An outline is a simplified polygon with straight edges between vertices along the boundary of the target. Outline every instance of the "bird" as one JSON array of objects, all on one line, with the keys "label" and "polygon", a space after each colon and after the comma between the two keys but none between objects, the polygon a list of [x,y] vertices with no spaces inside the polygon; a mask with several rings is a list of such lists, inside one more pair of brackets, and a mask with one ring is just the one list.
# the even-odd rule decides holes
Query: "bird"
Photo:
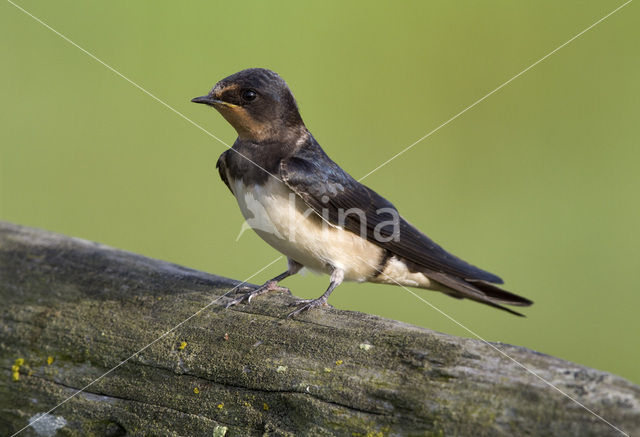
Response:
[{"label": "bird", "polygon": [[190,101],[214,107],[235,130],[238,136],[232,147],[221,154],[216,165],[221,179],[235,197],[246,222],[267,243],[287,257],[287,270],[256,288],[252,288],[230,301],[227,307],[250,302],[254,297],[273,291],[289,291],[278,283],[305,268],[313,272],[330,275],[330,284],[320,298],[296,301],[297,309],[287,315],[292,317],[317,307],[328,306],[329,295],[344,281],[378,283],[440,291],[454,298],[472,300],[520,316],[524,315],[505,306],[530,306],[533,301],[498,287],[504,282],[500,277],[472,265],[445,250],[401,216],[396,207],[372,189],[357,181],[328,156],[303,122],[296,100],[287,83],[275,72],[262,68],[248,68],[218,81],[208,94]]}]

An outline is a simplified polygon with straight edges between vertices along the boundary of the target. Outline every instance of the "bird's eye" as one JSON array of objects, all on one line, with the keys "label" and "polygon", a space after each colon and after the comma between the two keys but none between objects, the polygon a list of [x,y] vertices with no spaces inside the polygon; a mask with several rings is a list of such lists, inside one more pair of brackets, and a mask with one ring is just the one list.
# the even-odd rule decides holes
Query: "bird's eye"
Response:
[{"label": "bird's eye", "polygon": [[246,101],[252,101],[256,99],[257,95],[256,91],[249,89],[242,91],[242,99]]}]

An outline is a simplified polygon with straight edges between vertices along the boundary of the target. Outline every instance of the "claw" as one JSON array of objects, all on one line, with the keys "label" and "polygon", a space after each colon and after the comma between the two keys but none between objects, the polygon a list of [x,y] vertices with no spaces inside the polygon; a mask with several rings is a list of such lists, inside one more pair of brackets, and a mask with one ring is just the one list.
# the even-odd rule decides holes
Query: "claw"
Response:
[{"label": "claw", "polygon": [[301,300],[295,303],[297,304],[304,303],[299,308],[293,311],[286,316],[287,319],[291,318],[311,309],[322,306],[332,307],[327,301],[325,297],[320,298],[311,300]]},{"label": "claw", "polygon": [[242,293],[246,293],[254,290],[255,288],[248,286],[244,285],[246,286],[243,286],[236,288],[235,293],[236,295]]},{"label": "claw", "polygon": [[236,299],[234,300],[229,302],[225,307],[225,309],[227,309],[240,303],[240,300]]},{"label": "claw", "polygon": [[240,293],[240,289],[250,290],[245,292],[241,296],[229,302],[225,307],[228,308],[236,305],[245,301],[248,305],[254,297],[272,291],[277,291],[286,292],[291,294],[290,290],[284,287],[277,286],[277,283],[273,281],[270,281],[257,288],[253,288],[246,286],[240,287],[236,290],[236,294]]}]

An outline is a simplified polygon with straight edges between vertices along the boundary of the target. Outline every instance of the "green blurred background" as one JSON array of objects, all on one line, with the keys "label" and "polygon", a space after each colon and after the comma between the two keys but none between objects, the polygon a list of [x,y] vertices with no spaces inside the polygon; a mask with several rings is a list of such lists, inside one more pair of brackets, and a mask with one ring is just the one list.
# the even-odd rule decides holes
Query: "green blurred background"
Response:
[{"label": "green blurred background", "polygon": [[[516,344],[615,373],[639,383],[640,230],[638,122],[640,106],[638,5],[632,3],[368,178],[365,183],[393,201],[403,215],[452,252],[505,278],[507,288],[536,301],[523,320],[469,301],[459,301],[421,289],[419,294],[487,340]],[[623,3],[611,1],[529,1],[376,3],[368,2],[236,2],[22,1],[18,4],[231,145],[236,134],[214,110],[190,103],[190,98],[206,93],[220,78],[246,67],[268,67],[280,73],[293,89],[307,125],[331,157],[357,179]],[[0,93],[0,148],[1,170],[0,219],[80,237],[236,279],[245,279],[278,255],[250,231],[235,242],[243,221],[235,202],[213,168],[223,146],[7,2],[0,2]],[[345,283],[330,299],[339,308],[373,313],[460,336],[472,335],[399,287]],[[308,275],[284,282],[300,297],[318,297],[328,284],[327,277]],[[285,269],[283,260],[253,280],[260,283]]]}]

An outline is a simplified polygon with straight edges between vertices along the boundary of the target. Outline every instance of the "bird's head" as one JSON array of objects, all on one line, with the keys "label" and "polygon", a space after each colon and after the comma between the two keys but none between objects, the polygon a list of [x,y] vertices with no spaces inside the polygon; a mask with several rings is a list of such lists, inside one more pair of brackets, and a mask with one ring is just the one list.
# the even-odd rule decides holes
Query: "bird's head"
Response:
[{"label": "bird's head", "polygon": [[207,95],[194,98],[192,102],[205,104],[213,107],[220,112],[223,116],[236,130],[240,139],[256,142],[284,140],[301,135],[306,131],[295,100],[289,88],[283,79],[273,71],[260,68],[253,68],[240,71],[219,81]]}]

